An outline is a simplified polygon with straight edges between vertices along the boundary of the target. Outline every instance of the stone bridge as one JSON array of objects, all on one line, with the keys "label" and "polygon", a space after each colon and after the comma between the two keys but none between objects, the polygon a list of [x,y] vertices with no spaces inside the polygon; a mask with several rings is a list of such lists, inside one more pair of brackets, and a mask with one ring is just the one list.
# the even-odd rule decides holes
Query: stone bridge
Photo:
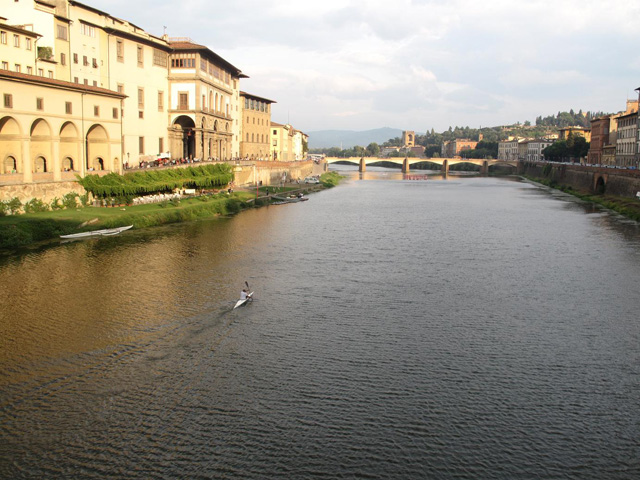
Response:
[{"label": "stone bridge", "polygon": [[325,160],[328,164],[340,162],[345,162],[354,164],[359,166],[359,171],[363,172],[367,170],[365,166],[383,162],[396,164],[401,166],[404,173],[409,173],[411,165],[428,162],[440,165],[443,173],[448,173],[450,166],[455,164],[466,163],[472,164],[480,166],[480,170],[481,174],[487,174],[490,166],[499,165],[505,165],[517,168],[519,163],[515,160],[509,161],[490,159],[475,159],[455,157],[453,158],[431,158],[427,159],[423,158],[407,157],[403,158],[399,157],[380,158],[376,157],[352,157],[346,158],[330,157],[326,157]]}]

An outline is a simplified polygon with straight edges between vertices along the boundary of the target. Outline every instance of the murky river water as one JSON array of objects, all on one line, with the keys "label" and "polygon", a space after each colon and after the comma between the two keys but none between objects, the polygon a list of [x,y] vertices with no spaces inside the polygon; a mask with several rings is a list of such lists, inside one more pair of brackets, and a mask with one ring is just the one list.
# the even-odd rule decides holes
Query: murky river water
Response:
[{"label": "murky river water", "polygon": [[[640,226],[547,189],[508,179],[450,176],[448,180],[406,181],[392,171],[370,169],[362,181],[354,171],[345,185],[312,196],[309,202],[246,211],[235,217],[126,233],[117,237],[63,244],[0,261],[0,478],[203,478],[506,478],[639,479],[640,475]],[[230,310],[246,280],[255,292],[255,302],[245,308]]]}]

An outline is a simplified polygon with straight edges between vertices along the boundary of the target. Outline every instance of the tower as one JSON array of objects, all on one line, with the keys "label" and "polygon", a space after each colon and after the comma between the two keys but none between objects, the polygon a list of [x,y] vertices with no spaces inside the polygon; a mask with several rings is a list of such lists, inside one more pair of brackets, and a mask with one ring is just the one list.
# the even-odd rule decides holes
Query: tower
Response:
[{"label": "tower", "polygon": [[415,132],[413,131],[403,131],[402,134],[402,139],[404,148],[411,148],[415,146]]}]

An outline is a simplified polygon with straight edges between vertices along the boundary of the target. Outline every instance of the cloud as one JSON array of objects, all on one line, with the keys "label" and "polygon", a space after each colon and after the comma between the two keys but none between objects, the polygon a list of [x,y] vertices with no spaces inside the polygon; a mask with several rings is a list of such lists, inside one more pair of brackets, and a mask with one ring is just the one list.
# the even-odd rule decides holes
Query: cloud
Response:
[{"label": "cloud", "polygon": [[188,36],[210,48],[251,77],[242,81],[242,89],[277,101],[273,116],[287,116],[302,123],[295,126],[304,130],[347,128],[355,130],[389,125],[421,131],[420,124],[444,129],[450,125],[495,125],[534,119],[566,108],[616,111],[623,107],[623,96],[637,87],[640,64],[636,50],[640,34],[636,24],[640,11],[639,2],[610,2],[606,5],[592,0],[530,0],[522,3],[509,0],[397,0],[392,4],[381,0],[283,0],[268,4],[258,0],[240,0],[222,5],[205,0],[185,0],[178,4],[168,0],[86,0],[88,4],[128,20],[155,34],[161,34],[163,24],[172,36]]}]

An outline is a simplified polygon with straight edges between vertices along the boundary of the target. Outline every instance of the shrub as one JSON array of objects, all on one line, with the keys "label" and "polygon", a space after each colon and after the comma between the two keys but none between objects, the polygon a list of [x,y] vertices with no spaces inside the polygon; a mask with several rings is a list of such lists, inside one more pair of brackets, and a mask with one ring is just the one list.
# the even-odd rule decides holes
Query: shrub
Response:
[{"label": "shrub", "polygon": [[79,196],[79,194],[75,192],[69,192],[63,196],[62,203],[63,207],[69,209],[73,209],[77,207],[77,199]]},{"label": "shrub", "polygon": [[5,216],[6,216],[9,210],[8,207],[7,202],[3,201],[0,201],[0,217]]},{"label": "shrub", "polygon": [[82,206],[85,207],[89,206],[89,195],[87,192],[79,197]]},{"label": "shrub", "polygon": [[48,205],[41,200],[37,198],[33,198],[24,204],[24,213],[32,213],[48,211],[49,209]]},{"label": "shrub", "polygon": [[64,208],[63,204],[61,202],[60,204],[60,199],[58,197],[54,197],[54,198],[51,202],[51,209],[54,210],[60,210]]},{"label": "shrub", "polygon": [[15,197],[13,198],[7,202],[7,207],[8,209],[11,213],[13,215],[19,214],[21,210],[22,206],[22,204],[19,198]]}]

